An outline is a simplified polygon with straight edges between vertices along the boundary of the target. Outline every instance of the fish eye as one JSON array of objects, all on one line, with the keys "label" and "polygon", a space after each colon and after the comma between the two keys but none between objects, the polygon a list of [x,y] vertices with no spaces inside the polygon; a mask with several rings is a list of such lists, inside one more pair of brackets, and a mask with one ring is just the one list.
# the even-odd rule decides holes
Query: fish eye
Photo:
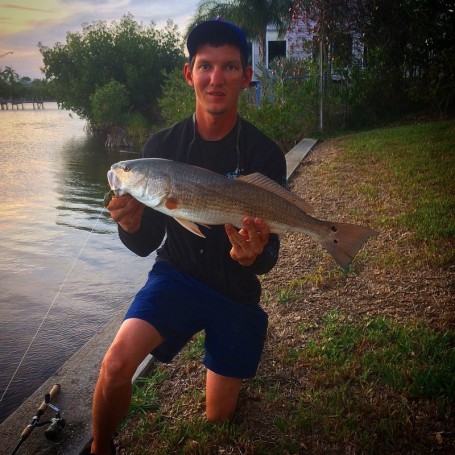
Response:
[{"label": "fish eye", "polygon": [[130,167],[129,166],[125,164],[122,168],[124,172],[128,172],[130,171]]}]

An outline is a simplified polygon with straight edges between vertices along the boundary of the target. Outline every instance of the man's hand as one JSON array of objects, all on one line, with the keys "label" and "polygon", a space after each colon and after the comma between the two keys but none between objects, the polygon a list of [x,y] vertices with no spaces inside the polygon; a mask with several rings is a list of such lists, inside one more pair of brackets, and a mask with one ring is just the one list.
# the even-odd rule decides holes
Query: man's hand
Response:
[{"label": "man's hand", "polygon": [[142,216],[144,211],[145,206],[130,195],[128,194],[121,196],[114,196],[112,198],[107,206],[113,220],[117,222],[124,231],[131,234],[137,232],[140,228]]},{"label": "man's hand", "polygon": [[270,233],[270,229],[263,219],[249,217],[245,217],[243,221],[244,226],[239,232],[234,226],[230,224],[225,225],[226,232],[232,245],[230,252],[231,258],[244,266],[249,266],[253,264],[258,256],[262,253],[268,241]]}]

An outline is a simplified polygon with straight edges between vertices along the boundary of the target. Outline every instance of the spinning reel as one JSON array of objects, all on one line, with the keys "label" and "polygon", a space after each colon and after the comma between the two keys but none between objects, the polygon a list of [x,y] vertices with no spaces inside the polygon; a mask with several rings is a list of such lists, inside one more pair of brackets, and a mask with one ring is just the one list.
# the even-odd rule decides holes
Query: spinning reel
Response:
[{"label": "spinning reel", "polygon": [[[51,441],[55,441],[65,426],[65,421],[61,416],[61,410],[52,404],[50,403],[60,391],[61,387],[59,384],[55,384],[51,389],[44,397],[44,399],[31,421],[23,431],[20,437],[20,440],[11,455],[16,454],[20,447],[28,438],[34,429],[49,424],[49,426],[45,431],[45,437]],[[40,422],[41,417],[48,408],[52,409],[55,413],[53,418],[44,422]]]}]

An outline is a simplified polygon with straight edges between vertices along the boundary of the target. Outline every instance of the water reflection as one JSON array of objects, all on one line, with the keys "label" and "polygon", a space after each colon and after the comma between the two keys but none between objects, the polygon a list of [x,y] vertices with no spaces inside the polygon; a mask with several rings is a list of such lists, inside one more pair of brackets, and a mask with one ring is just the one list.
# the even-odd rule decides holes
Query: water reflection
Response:
[{"label": "water reflection", "polygon": [[2,131],[0,138],[0,193],[0,301],[0,398],[27,348],[51,305],[51,310],[0,406],[0,422],[52,374],[108,320],[118,308],[127,305],[144,281],[153,259],[141,259],[129,252],[118,239],[116,226],[103,209],[103,196],[108,189],[106,173],[112,163],[136,156],[119,152],[106,152],[102,138],[87,136],[83,130],[84,122],[46,104],[44,111],[0,111],[0,120]]},{"label": "water reflection", "polygon": [[[91,139],[72,144],[71,148],[61,155],[54,177],[58,202],[56,224],[88,231],[94,230],[99,233],[106,233],[111,231],[112,223],[107,221],[107,212],[101,216],[103,209],[103,196],[108,189],[106,176],[107,170],[106,153],[100,138]],[[93,224],[99,219],[97,226]]]}]

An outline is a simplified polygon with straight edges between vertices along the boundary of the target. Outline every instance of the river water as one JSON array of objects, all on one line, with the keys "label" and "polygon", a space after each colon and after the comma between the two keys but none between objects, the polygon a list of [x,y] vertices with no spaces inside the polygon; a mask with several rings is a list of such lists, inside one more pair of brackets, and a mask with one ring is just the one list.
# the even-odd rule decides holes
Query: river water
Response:
[{"label": "river water", "polygon": [[139,156],[120,151],[112,152],[105,149],[101,138],[84,133],[84,121],[67,111],[59,110],[55,103],[45,103],[45,109],[36,111],[28,104],[24,110],[0,111],[0,396],[0,423],[49,377],[122,307],[128,304],[145,280],[154,259],[142,259],[127,250],[118,239],[116,226],[103,208],[103,195],[108,190],[106,173],[112,163]]}]

